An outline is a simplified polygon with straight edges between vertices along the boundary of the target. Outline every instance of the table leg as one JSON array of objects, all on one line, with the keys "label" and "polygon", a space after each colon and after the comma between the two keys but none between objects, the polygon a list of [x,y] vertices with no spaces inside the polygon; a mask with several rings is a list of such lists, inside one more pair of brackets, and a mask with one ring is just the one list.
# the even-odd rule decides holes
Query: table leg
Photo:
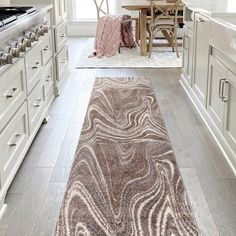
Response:
[{"label": "table leg", "polygon": [[147,52],[147,11],[146,9],[142,9],[141,11],[140,18],[140,53],[142,56],[146,56]]}]

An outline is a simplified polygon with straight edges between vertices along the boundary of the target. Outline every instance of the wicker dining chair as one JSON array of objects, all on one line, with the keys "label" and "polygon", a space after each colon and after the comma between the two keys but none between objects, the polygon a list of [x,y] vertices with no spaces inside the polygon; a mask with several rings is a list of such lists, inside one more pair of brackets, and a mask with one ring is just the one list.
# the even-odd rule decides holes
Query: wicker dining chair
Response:
[{"label": "wicker dining chair", "polygon": [[169,35],[171,39],[173,52],[176,51],[176,54],[179,59],[179,54],[177,40],[178,17],[178,13],[180,2],[180,0],[178,0],[170,6],[165,9],[163,9],[159,6],[158,5],[158,0],[156,4],[155,1],[157,0],[148,0],[150,1],[151,11],[151,20],[148,21],[149,44],[149,58],[150,58],[152,54],[153,42],[156,34],[160,31],[166,31]]}]

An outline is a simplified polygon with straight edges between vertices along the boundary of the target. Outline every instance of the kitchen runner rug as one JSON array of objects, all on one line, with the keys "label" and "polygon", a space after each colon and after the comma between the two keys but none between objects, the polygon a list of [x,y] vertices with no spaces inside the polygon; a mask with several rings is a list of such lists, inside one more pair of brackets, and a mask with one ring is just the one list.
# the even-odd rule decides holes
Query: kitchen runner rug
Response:
[{"label": "kitchen runner rug", "polygon": [[140,56],[139,48],[130,49],[128,48],[121,48],[121,53],[118,54],[112,57],[107,57],[99,58],[95,57],[89,58],[88,56],[94,52],[93,48],[94,42],[94,38],[89,38],[83,49],[76,67],[78,69],[95,69],[102,68],[100,69],[119,68],[174,68],[182,66],[182,55],[181,48],[179,48],[180,52],[180,58],[177,58],[176,53],[172,51],[172,49],[168,47],[158,48],[153,48],[152,58],[149,58],[144,56]]},{"label": "kitchen runner rug", "polygon": [[146,78],[130,78],[97,78],[95,82],[76,153],[56,228],[55,235],[66,236],[76,235],[107,236],[126,236],[137,235],[141,236],[158,235],[166,236],[189,235],[199,235],[195,219],[190,204],[174,155],[163,119],[152,88],[151,81]]}]

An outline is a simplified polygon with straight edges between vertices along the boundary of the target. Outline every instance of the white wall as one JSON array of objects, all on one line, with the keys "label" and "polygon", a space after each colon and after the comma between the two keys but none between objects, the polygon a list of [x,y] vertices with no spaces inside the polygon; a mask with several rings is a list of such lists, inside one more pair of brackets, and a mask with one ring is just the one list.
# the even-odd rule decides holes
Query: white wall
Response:
[{"label": "white wall", "polygon": [[10,4],[10,0],[0,0],[0,6],[5,6]]}]

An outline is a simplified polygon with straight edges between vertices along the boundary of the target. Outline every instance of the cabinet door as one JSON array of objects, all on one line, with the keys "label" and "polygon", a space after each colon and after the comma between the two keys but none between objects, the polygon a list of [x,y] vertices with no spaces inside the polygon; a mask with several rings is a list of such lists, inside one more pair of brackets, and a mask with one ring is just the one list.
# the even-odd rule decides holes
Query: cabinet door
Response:
[{"label": "cabinet door", "polygon": [[223,92],[227,95],[224,95],[225,99],[225,108],[226,106],[225,113],[225,120],[224,131],[224,135],[227,141],[234,152],[236,153],[236,75],[229,71],[228,72],[228,82],[225,87],[225,91]]},{"label": "cabinet door", "polygon": [[67,17],[67,1],[65,0],[60,0],[61,13],[62,19],[63,20],[65,20]]},{"label": "cabinet door", "polygon": [[54,17],[55,23],[56,25],[62,22],[61,7],[60,0],[54,0]]},{"label": "cabinet door", "polygon": [[189,49],[188,51],[189,43],[188,34],[188,30],[185,26],[184,28],[183,43],[183,51],[182,72],[184,75],[186,80],[188,81],[189,71],[189,65],[188,67],[189,63]]},{"label": "cabinet door", "polygon": [[209,19],[205,17],[200,14],[196,14],[195,27],[195,54],[194,73],[193,88],[201,103],[205,106],[206,106],[207,98],[206,99],[207,93],[207,84],[208,70],[209,48],[209,41],[210,23]]},{"label": "cabinet door", "polygon": [[182,71],[184,75],[186,80],[189,84],[191,87],[192,83],[192,77],[193,53],[193,36],[192,31],[188,29],[185,26],[184,30],[183,43],[183,62]]},{"label": "cabinet door", "polygon": [[223,84],[227,77],[227,69],[225,66],[212,56],[210,58],[209,65],[208,94],[208,98],[207,109],[211,118],[219,130],[223,130],[224,109],[224,102],[222,101],[223,97]]}]

